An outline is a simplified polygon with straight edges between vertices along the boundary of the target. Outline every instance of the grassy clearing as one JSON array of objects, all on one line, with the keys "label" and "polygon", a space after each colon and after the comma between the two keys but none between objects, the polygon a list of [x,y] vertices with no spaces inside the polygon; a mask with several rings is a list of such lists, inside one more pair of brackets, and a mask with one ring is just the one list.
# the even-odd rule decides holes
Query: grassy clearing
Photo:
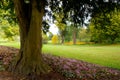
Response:
[{"label": "grassy clearing", "polygon": [[57,45],[44,45],[43,48],[43,52],[48,53],[50,53],[54,55],[61,56],[65,57],[72,58],[80,60],[82,60],[93,63],[98,64],[105,66],[111,67],[114,68],[120,69],[120,45],[108,46],[91,46],[87,45],[86,47],[86,45],[78,46],[73,46]]},{"label": "grassy clearing", "polygon": [[[73,58],[75,59],[82,60],[96,64],[102,65],[105,66],[114,68],[119,69],[120,69],[120,45],[108,45],[110,46],[101,45],[103,46],[97,45],[98,46],[94,45],[85,45],[75,46],[59,45],[43,45],[43,52],[45,53],[52,54],[57,56],[61,56],[69,58]],[[10,42],[12,43],[0,43],[0,45],[4,45],[11,46],[19,48],[19,43],[15,42]]]}]

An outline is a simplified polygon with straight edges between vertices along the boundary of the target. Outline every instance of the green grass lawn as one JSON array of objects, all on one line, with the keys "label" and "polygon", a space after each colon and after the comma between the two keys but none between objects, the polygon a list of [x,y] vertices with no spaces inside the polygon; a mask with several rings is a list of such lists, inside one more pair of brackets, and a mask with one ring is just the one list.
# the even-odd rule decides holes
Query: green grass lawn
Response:
[{"label": "green grass lawn", "polygon": [[[68,58],[72,58],[85,61],[92,63],[101,65],[114,68],[119,69],[120,69],[120,45],[101,45],[103,46],[97,45],[98,46],[94,45],[83,45],[77,46],[79,45],[75,46],[59,45],[43,45],[43,52],[46,53],[55,55],[60,56],[66,57]],[[11,46],[19,48],[19,43],[15,42],[10,42],[12,43],[0,43],[0,45],[4,45]]]},{"label": "green grass lawn", "polygon": [[72,58],[85,61],[97,64],[100,64],[101,65],[110,67],[120,69],[120,45],[108,46],[91,46],[87,45],[77,46],[73,46],[57,45],[44,45],[43,48],[43,52],[48,53],[59,56],[61,56],[65,57]]}]

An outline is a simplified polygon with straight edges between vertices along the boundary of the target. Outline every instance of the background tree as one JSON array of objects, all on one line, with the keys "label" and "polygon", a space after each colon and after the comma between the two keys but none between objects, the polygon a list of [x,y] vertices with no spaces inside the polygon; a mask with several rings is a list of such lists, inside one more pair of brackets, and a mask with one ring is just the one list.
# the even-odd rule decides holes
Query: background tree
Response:
[{"label": "background tree", "polygon": [[77,39],[78,25],[77,27],[75,23],[73,26],[72,34],[73,44],[75,45],[77,41],[76,39]]},{"label": "background tree", "polygon": [[81,28],[80,29],[78,33],[78,38],[80,41],[89,42],[90,40],[90,35],[91,37],[90,32],[88,29],[89,28],[83,28],[85,27]]},{"label": "background tree", "polygon": [[53,36],[53,33],[52,32],[48,32],[48,39],[51,40]]},{"label": "background tree", "polygon": [[66,27],[66,31],[65,34],[66,32],[65,38],[66,43],[67,42],[71,41],[73,37],[72,36],[73,26],[71,25],[67,25]]},{"label": "background tree", "polygon": [[2,1],[0,3],[0,28],[1,32],[2,36],[1,34],[2,38],[8,38],[8,40],[15,40],[16,36],[17,38],[19,34],[19,30],[17,29],[19,29],[16,23],[16,17],[13,10],[12,11],[13,7],[13,2],[12,2],[6,0]]},{"label": "background tree", "polygon": [[43,44],[47,44],[48,42],[48,36],[44,33],[42,33],[42,42]]},{"label": "background tree", "polygon": [[16,25],[15,24],[11,25],[5,20],[2,20],[2,22],[0,24],[1,36],[2,38],[7,39],[11,41],[16,40],[18,38],[19,32],[19,27]]},{"label": "background tree", "polygon": [[64,16],[63,17],[63,12],[61,12],[57,14],[53,14],[55,15],[56,22],[55,23],[59,30],[60,36],[61,36],[61,40],[60,43],[63,44],[65,40],[66,31],[66,27],[67,27],[65,23],[62,22],[62,20]]},{"label": "background tree", "polygon": [[91,27],[92,37],[91,37],[93,41],[101,43],[107,43],[105,42],[110,43],[114,43],[115,40],[120,37],[120,33],[119,35],[120,31],[120,24],[119,19],[120,21],[119,16],[120,18],[120,12],[115,10],[104,15],[102,14],[100,15],[99,13],[99,16],[93,19],[92,26]]}]

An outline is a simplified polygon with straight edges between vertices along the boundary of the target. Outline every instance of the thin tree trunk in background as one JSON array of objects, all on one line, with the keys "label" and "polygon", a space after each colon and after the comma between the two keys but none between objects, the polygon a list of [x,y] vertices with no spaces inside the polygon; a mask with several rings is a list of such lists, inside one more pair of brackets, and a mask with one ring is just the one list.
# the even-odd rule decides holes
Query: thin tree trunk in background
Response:
[{"label": "thin tree trunk in background", "polygon": [[[50,70],[49,66],[45,64],[42,58],[42,53],[41,55],[42,49],[42,33],[41,35],[42,20],[44,13],[44,0],[41,1],[41,9],[40,9],[41,11],[38,10],[36,6],[37,6],[37,0],[31,0],[31,4],[28,4],[30,5],[24,3],[24,0],[14,0],[16,14],[17,16],[20,29],[20,44],[21,42],[20,52],[18,56],[17,57],[16,63],[13,65],[15,66],[14,69],[15,72],[27,75],[37,74],[38,75],[42,73],[48,73]],[[29,7],[26,9],[24,8]],[[29,11],[24,11],[27,10]]]},{"label": "thin tree trunk in background", "polygon": [[75,26],[73,29],[73,43],[75,46],[76,42],[77,32],[77,28]]},{"label": "thin tree trunk in background", "polygon": [[62,36],[62,39],[61,44],[64,44],[64,36]]},{"label": "thin tree trunk in background", "polygon": [[64,44],[64,31],[61,31],[61,44]]}]

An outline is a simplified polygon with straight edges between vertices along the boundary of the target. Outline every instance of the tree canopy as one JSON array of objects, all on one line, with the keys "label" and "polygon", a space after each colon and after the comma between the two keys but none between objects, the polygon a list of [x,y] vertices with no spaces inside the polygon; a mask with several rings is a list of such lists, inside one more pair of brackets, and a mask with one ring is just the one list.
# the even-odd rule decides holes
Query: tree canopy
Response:
[{"label": "tree canopy", "polygon": [[[53,20],[54,18],[55,20],[55,16],[52,13],[52,12],[57,13],[63,12],[64,17],[62,18],[62,22],[65,23],[67,23],[64,21],[68,20],[72,20],[71,21],[77,24],[83,24],[85,19],[89,16],[91,15],[92,17],[96,17],[96,15],[100,13],[104,13],[104,14],[108,12],[112,11],[116,8],[119,9],[120,7],[120,1],[118,0],[80,0],[82,1],[76,0],[45,0],[44,3],[46,6],[50,8],[50,10],[47,10],[49,9],[45,7],[45,12],[46,14],[44,15],[51,16]],[[9,22],[10,22],[14,20],[14,21],[16,20],[13,2],[12,0],[1,0],[0,3],[0,9],[7,11],[7,13],[6,14],[2,14],[3,17],[7,17],[5,18],[9,20]],[[32,5],[31,0],[22,0],[20,1],[24,3],[24,8],[26,12],[24,12],[27,17],[29,18],[30,15],[27,15],[30,10],[30,8],[29,10],[31,3]],[[45,25],[49,26],[44,22],[43,21],[44,26],[46,26],[42,29],[44,30],[50,28]],[[37,5],[37,6],[40,11],[40,0],[35,0],[38,2]]]}]

